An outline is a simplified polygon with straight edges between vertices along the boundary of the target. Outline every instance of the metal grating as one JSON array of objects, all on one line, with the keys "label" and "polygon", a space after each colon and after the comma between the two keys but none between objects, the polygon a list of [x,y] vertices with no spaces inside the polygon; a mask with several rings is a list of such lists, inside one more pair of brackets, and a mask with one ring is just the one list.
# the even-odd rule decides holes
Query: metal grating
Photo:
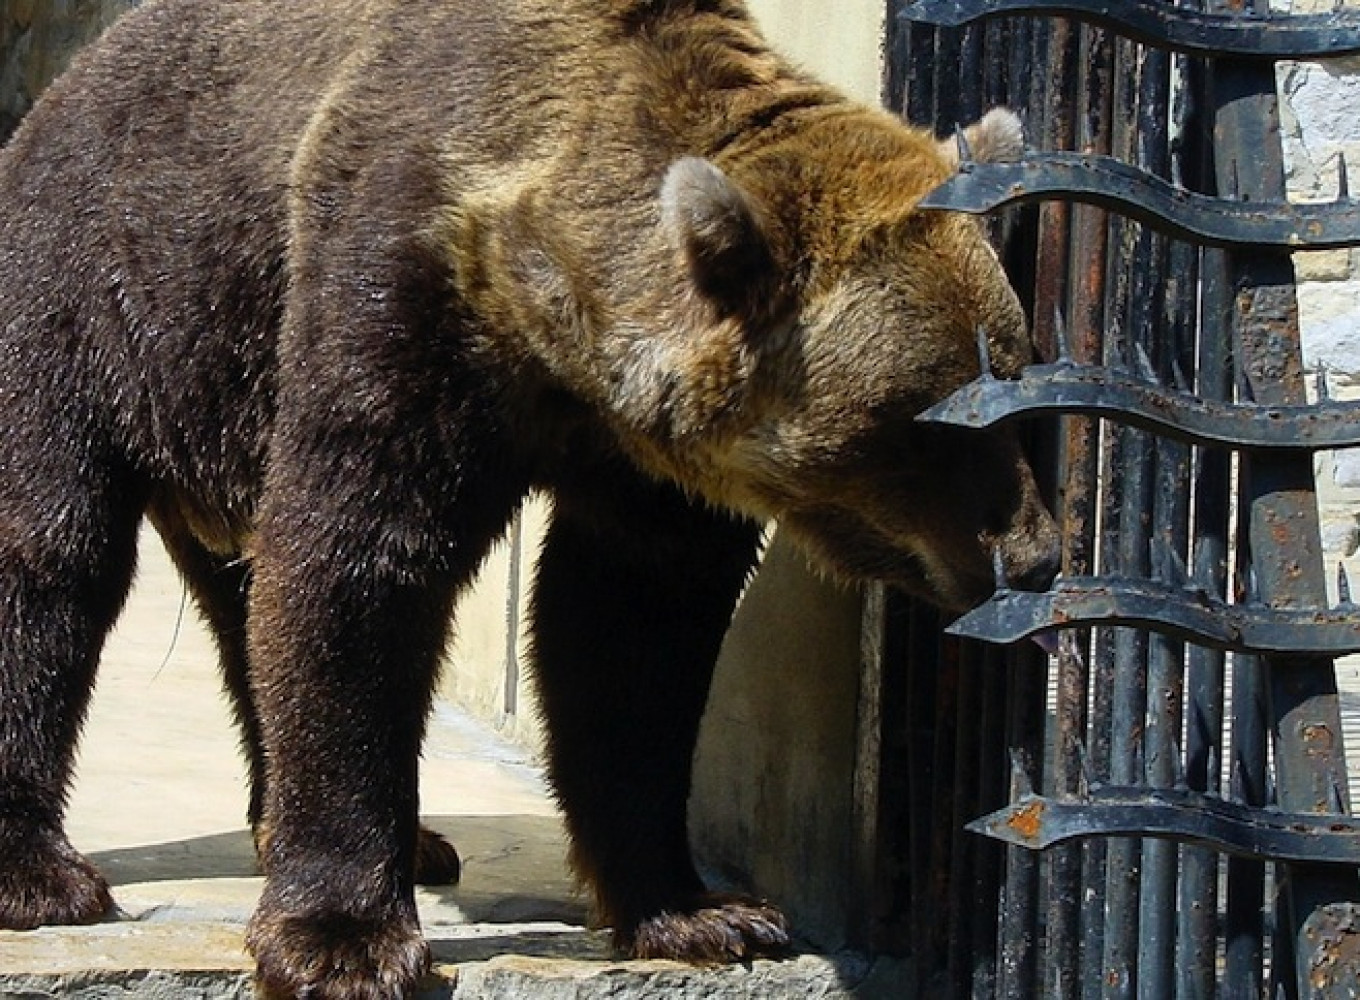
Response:
[{"label": "metal grating", "polygon": [[1018,384],[984,378],[928,416],[962,423],[1025,419],[1065,530],[1065,579],[1047,596],[1006,593],[950,631],[999,642],[1053,627],[1064,630],[1057,657],[937,637],[932,613],[885,595],[875,604],[885,666],[882,709],[898,713],[898,751],[885,753],[885,842],[872,942],[917,956],[925,996],[1078,997],[1336,997],[1360,995],[1360,830],[1350,811],[1333,656],[1357,648],[1360,608],[1326,601],[1310,452],[1352,441],[1358,419],[1352,406],[1305,399],[1290,249],[1359,244],[1358,215],[1343,178],[1338,203],[1306,210],[1285,203],[1273,58],[1356,50],[1360,18],[1353,10],[1305,18],[1192,3],[912,2],[890,6],[887,102],[910,119],[946,133],[998,103],[1024,111],[1037,153],[1018,166],[971,166],[930,200],[941,207],[987,212],[1029,310],[1043,363]]}]

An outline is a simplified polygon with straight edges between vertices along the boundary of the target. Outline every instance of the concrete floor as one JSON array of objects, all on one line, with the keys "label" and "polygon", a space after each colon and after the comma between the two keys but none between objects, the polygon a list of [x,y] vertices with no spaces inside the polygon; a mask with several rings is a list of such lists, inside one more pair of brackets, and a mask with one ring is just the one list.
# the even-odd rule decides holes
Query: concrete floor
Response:
[{"label": "concrete floor", "polygon": [[[147,533],[136,589],[107,648],[84,739],[67,820],[73,842],[109,877],[120,912],[116,920],[91,928],[46,928],[30,933],[0,932],[0,996],[96,998],[249,997],[251,963],[242,946],[242,931],[261,889],[245,819],[245,776],[225,701],[219,690],[213,649],[154,535]],[[812,957],[719,970],[698,970],[672,963],[613,962],[605,934],[586,929],[586,908],[565,868],[562,828],[540,771],[524,752],[450,706],[440,705],[432,719],[422,765],[422,813],[426,822],[456,843],[465,864],[461,886],[418,892],[422,923],[437,964],[424,995],[431,997],[791,997],[901,996],[900,971],[850,956]]]}]

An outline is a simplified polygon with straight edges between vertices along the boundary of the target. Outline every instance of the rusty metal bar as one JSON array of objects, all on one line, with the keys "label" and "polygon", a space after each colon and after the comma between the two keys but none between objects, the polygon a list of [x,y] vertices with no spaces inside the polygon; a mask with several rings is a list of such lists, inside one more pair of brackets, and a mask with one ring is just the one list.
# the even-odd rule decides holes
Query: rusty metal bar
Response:
[{"label": "rusty metal bar", "polygon": [[[1360,818],[1291,813],[1242,806],[1224,799],[1173,788],[1151,788],[1142,784],[1132,787],[1097,787],[1081,800],[1064,800],[1028,793],[1006,807],[972,822],[970,828],[993,838],[1039,851],[1079,837],[1135,835],[1203,845],[1233,856],[1269,860],[1360,865]],[[1171,995],[1172,989],[1167,988],[1157,995]]]},{"label": "rusty metal bar", "polygon": [[1276,15],[1262,13],[1239,19],[1188,8],[1179,8],[1152,0],[1127,0],[1114,4],[1101,0],[915,0],[900,7],[899,18],[954,28],[985,17],[1020,14],[1055,14],[1079,18],[1116,30],[1124,36],[1147,44],[1205,56],[1231,56],[1264,60],[1314,58],[1342,55],[1360,50],[1360,20],[1347,10],[1317,15]]},{"label": "rusty metal bar", "polygon": [[1204,399],[1200,394],[1172,388],[1144,377],[1092,365],[1063,362],[1028,367],[1018,379],[981,378],[965,386],[918,416],[917,420],[980,428],[1044,412],[1100,416],[1187,442],[1257,449],[1318,450],[1360,446],[1360,403],[1325,401],[1317,404],[1271,406]]},{"label": "rusty metal bar", "polygon": [[[1152,499],[1151,438],[1139,431],[1121,427],[1114,430],[1121,477],[1106,500],[1114,533],[1109,550],[1102,552],[1103,569],[1142,578],[1148,574],[1149,534]],[[1141,883],[1142,842],[1135,838],[1112,838],[1107,849],[1103,996],[1111,999],[1136,997]],[[1122,628],[1113,631],[1113,680],[1109,781],[1128,785],[1141,778],[1147,683],[1147,636],[1143,632]],[[1149,257],[1138,226],[1129,220],[1112,215],[1107,290],[1105,364],[1131,366],[1138,351],[1140,322],[1134,287],[1135,277]],[[1143,63],[1141,50],[1122,39],[1116,44],[1116,62],[1112,154],[1132,162],[1138,154],[1136,128]]]},{"label": "rusty metal bar", "polygon": [[958,619],[948,629],[952,634],[1001,643],[1017,642],[1053,629],[1100,624],[1134,626],[1226,651],[1327,656],[1360,652],[1360,615],[1352,606],[1326,610],[1270,607],[1263,604],[1228,604],[1197,586],[1110,575],[1088,578],[1063,578],[1046,594],[1000,590],[989,601]]},{"label": "rusty metal bar", "polygon": [[[1164,235],[1145,225],[1139,236],[1143,256],[1134,273],[1133,309],[1136,343],[1163,379],[1184,368],[1178,350],[1179,328],[1183,321],[1183,281],[1193,276],[1172,267],[1174,249]],[[1143,996],[1170,996],[1174,984],[1176,845],[1168,841],[1144,839],[1139,902],[1138,987]],[[1173,784],[1177,777],[1183,679],[1181,643],[1155,632],[1148,636],[1147,671],[1142,771],[1138,779],[1157,788]],[[1188,471],[1184,444],[1160,436],[1150,439],[1150,573],[1155,576],[1169,570],[1170,555],[1180,560],[1184,547]],[[1170,55],[1162,50],[1145,51],[1140,86],[1135,160],[1142,169],[1166,173],[1170,162]]]},{"label": "rusty metal bar", "polygon": [[[976,815],[982,815],[1004,804],[1009,790],[1007,782],[1005,734],[1006,704],[1006,673],[1004,669],[1004,651],[987,647],[983,652],[981,713],[976,722],[979,784]],[[973,875],[973,894],[968,908],[971,914],[972,995],[976,997],[994,997],[997,991],[997,969],[998,913],[995,905],[1002,879],[1004,848],[994,841],[979,839],[975,846],[976,860]]]},{"label": "rusty metal bar", "polygon": [[[1179,916],[1181,921],[1178,955],[1178,995],[1186,1000],[1209,1000],[1216,995],[1220,862],[1218,853],[1206,848],[1189,846],[1182,851]],[[1220,651],[1192,644],[1187,653],[1187,706],[1185,779],[1188,789],[1205,794],[1221,791],[1225,697],[1225,655]],[[1222,600],[1226,597],[1231,474],[1230,456],[1221,449],[1200,449],[1194,454],[1194,534],[1191,560],[1193,585]],[[1231,346],[1225,330],[1206,322],[1200,332],[1197,384],[1199,395],[1210,400],[1226,400],[1231,392]],[[1222,263],[1222,252],[1209,250],[1201,258],[1201,300],[1207,297]],[[1200,127],[1190,134],[1203,134]]]},{"label": "rusty metal bar", "polygon": [[989,213],[999,208],[1054,200],[1077,201],[1108,208],[1160,231],[1201,245],[1223,247],[1266,245],[1299,251],[1344,248],[1360,242],[1360,202],[1347,198],[1329,204],[1244,201],[1210,197],[1173,185],[1160,175],[1111,157],[1057,152],[1032,154],[1014,163],[963,163],[958,174],[923,198],[920,207],[974,213]]},{"label": "rusty metal bar", "polygon": [[[1113,665],[1108,629],[1076,631],[1078,654],[1087,654],[1087,659],[1060,657],[1057,723],[1067,781],[1060,789],[1074,794],[1083,787],[1089,769],[1108,777],[1111,711],[1110,686],[1102,681]],[[1096,364],[1103,356],[1109,224],[1104,210],[1081,204],[1073,206],[1071,286],[1069,292],[1070,356],[1078,363]],[[1068,492],[1064,499],[1065,573],[1081,576],[1097,571],[1097,524],[1100,511],[1101,422],[1081,417],[1068,419]],[[1107,153],[1111,148],[1113,111],[1114,39],[1104,28],[1082,25],[1079,59],[1079,96],[1073,102],[1080,110],[1075,147],[1080,152]],[[1080,846],[1078,989],[1082,998],[1098,998],[1103,981],[1107,840],[1097,837]]]},{"label": "rusty metal bar", "polygon": [[[1281,655],[1267,661],[1278,804],[1288,812],[1349,813],[1335,673],[1330,660]],[[1275,608],[1325,607],[1326,596],[1312,467],[1306,455],[1252,455],[1247,490],[1252,566],[1263,600]],[[1268,405],[1304,403],[1297,309],[1292,262],[1286,255],[1263,249],[1232,255],[1231,272],[1235,290],[1234,327],[1245,381],[1255,399]],[[1346,875],[1297,863],[1277,870],[1282,879],[1280,924],[1292,937],[1296,976],[1287,985],[1300,996],[1360,994],[1360,965],[1336,966],[1334,952],[1360,940],[1360,917],[1345,927],[1360,911],[1360,881],[1353,870]],[[1217,172],[1220,187],[1258,200],[1283,201],[1285,190],[1275,78],[1271,68],[1232,62],[1218,64],[1215,75]]]},{"label": "rusty metal bar", "polygon": [[905,862],[907,870],[905,902],[906,914],[901,920],[913,953],[927,970],[927,949],[935,901],[931,895],[931,873],[935,858],[931,854],[935,789],[934,728],[938,690],[941,681],[938,618],[933,609],[913,601],[906,612],[908,637],[902,663],[908,677],[903,724],[907,759],[905,820],[908,830]]},{"label": "rusty metal bar", "polygon": [[[1041,862],[1041,876],[1047,897],[1039,902],[1043,914],[1042,981],[1045,993],[1055,1000],[1076,1000],[1079,981],[1080,941],[1080,848],[1075,846],[1049,853]],[[1071,352],[1070,336],[1061,317],[1067,312],[1073,262],[1070,242],[1074,205],[1052,201],[1039,207],[1032,311],[1035,345],[1042,358],[1065,357]],[[1070,149],[1076,138],[1081,27],[1073,21],[1057,20],[1047,23],[1041,92],[1037,120],[1031,122],[1032,143],[1044,149]],[[1057,789],[1076,788],[1081,778],[1074,748],[1084,740],[1084,732],[1071,732],[1072,704],[1085,705],[1084,686],[1074,686],[1073,663],[1085,665],[1083,660],[1060,656],[1049,666],[1058,685],[1050,780]],[[1054,445],[1059,457],[1048,466],[1055,468],[1065,460],[1071,442],[1071,427],[1044,427],[1057,433]],[[1070,496],[1071,483],[1062,475],[1066,488],[1059,495]]]}]

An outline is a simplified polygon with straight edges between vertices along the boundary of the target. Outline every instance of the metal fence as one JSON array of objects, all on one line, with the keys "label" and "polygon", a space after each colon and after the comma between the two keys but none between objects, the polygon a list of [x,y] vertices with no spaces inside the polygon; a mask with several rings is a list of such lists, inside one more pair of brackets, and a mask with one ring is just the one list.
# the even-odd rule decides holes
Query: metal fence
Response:
[{"label": "metal fence", "polygon": [[[877,892],[864,936],[877,947],[916,955],[927,995],[1005,997],[1360,997],[1360,823],[1351,818],[1333,656],[1360,649],[1360,608],[1328,605],[1313,486],[1312,451],[1360,444],[1360,408],[1305,394],[1290,250],[1360,245],[1360,204],[1350,199],[1344,171],[1335,205],[1286,204],[1273,60],[1360,51],[1357,11],[1303,16],[1152,1],[921,0],[890,3],[887,101],[911,120],[946,131],[1001,103],[1025,113],[1035,153],[1018,165],[968,165],[930,203],[986,213],[1028,306],[1042,359],[1019,383],[982,379],[932,412],[931,418],[975,425],[1024,418],[1065,532],[1065,575],[1048,595],[1007,592],[948,629],[995,645],[939,636],[934,614],[881,593],[870,603],[867,690],[882,723],[882,767],[872,789],[882,846],[872,855]],[[1057,657],[1001,644],[1054,627],[1062,631]]]}]

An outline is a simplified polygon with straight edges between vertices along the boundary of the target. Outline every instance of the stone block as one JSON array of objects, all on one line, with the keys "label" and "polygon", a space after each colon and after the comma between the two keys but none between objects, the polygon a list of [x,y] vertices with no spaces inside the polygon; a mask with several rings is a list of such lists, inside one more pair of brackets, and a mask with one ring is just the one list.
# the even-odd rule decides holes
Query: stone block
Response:
[{"label": "stone block", "polygon": [[1336,384],[1353,383],[1360,379],[1360,281],[1352,280],[1304,283],[1299,290],[1299,300],[1305,363],[1310,370],[1324,367]]},{"label": "stone block", "polygon": [[1328,512],[1323,511],[1322,538],[1323,551],[1330,557],[1349,558],[1360,548],[1360,526],[1353,515],[1332,512],[1332,516],[1328,516]]},{"label": "stone block", "polygon": [[1296,276],[1299,281],[1344,281],[1354,277],[1353,268],[1352,253],[1348,248],[1323,251],[1296,253],[1294,257]]},{"label": "stone block", "polygon": [[1333,459],[1333,478],[1336,485],[1344,489],[1360,489],[1360,449],[1346,449],[1335,453]]}]

